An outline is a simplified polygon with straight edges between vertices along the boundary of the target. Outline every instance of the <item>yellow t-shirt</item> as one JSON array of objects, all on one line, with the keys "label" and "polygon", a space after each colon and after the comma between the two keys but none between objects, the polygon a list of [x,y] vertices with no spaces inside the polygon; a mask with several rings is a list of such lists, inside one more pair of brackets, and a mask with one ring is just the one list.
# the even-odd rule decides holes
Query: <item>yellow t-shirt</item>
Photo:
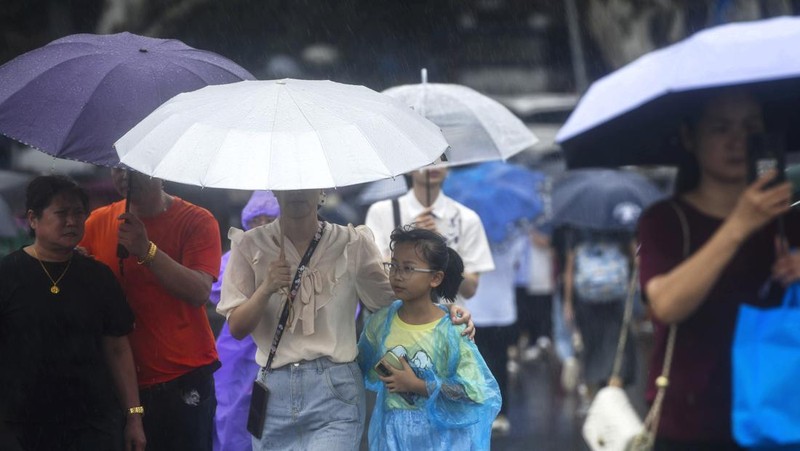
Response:
[{"label": "yellow t-shirt", "polygon": [[[440,342],[437,347],[433,331],[441,319],[423,325],[414,325],[403,322],[397,314],[392,319],[390,332],[387,336],[385,344],[387,350],[392,352],[400,358],[405,357],[419,378],[422,371],[431,369],[441,377],[446,377],[448,358],[449,352],[460,352],[460,361],[457,372],[464,380],[475,381],[482,380],[482,376],[476,365],[474,357],[467,346],[460,346],[458,350],[446,349]],[[415,403],[410,404],[399,395],[387,392],[386,403],[388,408],[397,409],[418,409],[422,407],[427,399],[416,394],[410,394]],[[474,401],[481,402],[479,393],[474,388],[474,384],[464,387],[467,396]],[[449,323],[446,327],[457,327]]]}]

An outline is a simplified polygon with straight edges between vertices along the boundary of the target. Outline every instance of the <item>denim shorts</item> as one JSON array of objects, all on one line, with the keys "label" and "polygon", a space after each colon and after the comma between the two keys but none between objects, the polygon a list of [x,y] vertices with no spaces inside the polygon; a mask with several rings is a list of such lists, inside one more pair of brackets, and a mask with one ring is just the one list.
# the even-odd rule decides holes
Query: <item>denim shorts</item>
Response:
[{"label": "denim shorts", "polygon": [[253,439],[253,450],[311,450],[342,451],[359,449],[364,428],[365,416],[365,390],[362,374],[356,362],[344,363],[334,363],[325,357],[310,361],[303,361],[286,365],[268,372],[263,367],[258,371],[258,379],[269,388],[266,419],[262,439]]}]

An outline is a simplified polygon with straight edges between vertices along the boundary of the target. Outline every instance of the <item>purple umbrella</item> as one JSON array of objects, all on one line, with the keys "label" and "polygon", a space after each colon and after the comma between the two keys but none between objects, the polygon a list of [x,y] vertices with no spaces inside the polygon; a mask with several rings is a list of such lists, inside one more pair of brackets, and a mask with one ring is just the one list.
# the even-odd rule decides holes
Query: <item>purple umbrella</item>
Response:
[{"label": "purple umbrella", "polygon": [[112,144],[164,102],[177,94],[195,90],[205,86],[254,79],[251,74],[233,62],[217,54],[192,48],[177,40],[149,38],[125,32],[110,35],[77,34],[62,38],[20,56],[0,67],[0,133],[56,157],[82,161],[104,166],[115,166],[120,162]]}]

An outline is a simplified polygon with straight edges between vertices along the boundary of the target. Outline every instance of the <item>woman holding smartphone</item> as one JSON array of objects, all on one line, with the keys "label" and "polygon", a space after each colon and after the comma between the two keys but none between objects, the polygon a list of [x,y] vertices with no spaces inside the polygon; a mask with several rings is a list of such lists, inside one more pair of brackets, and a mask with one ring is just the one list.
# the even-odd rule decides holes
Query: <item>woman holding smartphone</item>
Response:
[{"label": "woman holding smartphone", "polygon": [[[769,184],[778,174],[774,170],[748,184],[747,137],[765,130],[761,105],[751,93],[740,89],[720,89],[707,94],[681,128],[682,143],[689,157],[680,169],[675,196],[651,207],[640,219],[638,235],[640,246],[640,281],[656,325],[655,343],[648,380],[648,400],[655,398],[655,379],[661,374],[670,323],[678,325],[671,369],[656,437],[655,450],[721,450],[738,449],[731,432],[731,348],[738,309],[745,302],[761,306],[778,305],[781,296],[763,297],[760,291],[772,281],[785,286],[800,279],[800,255],[790,253],[780,237],[777,218],[784,217],[789,246],[800,243],[800,217],[789,209],[791,190],[789,183]],[[684,244],[688,247],[688,256],[684,256]]]}]

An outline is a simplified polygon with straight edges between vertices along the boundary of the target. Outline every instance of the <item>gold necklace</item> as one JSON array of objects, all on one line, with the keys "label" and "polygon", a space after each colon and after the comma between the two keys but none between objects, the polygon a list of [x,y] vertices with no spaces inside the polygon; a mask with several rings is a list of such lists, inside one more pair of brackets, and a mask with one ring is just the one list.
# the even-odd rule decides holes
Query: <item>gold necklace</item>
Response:
[{"label": "gold necklace", "polygon": [[60,292],[60,288],[57,285],[64,277],[71,264],[72,255],[69,260],[66,267],[56,281],[54,280],[49,273],[43,263],[39,258],[35,246],[31,246],[35,257],[40,264],[43,270],[52,283],[50,290],[51,294],[57,294]]}]

